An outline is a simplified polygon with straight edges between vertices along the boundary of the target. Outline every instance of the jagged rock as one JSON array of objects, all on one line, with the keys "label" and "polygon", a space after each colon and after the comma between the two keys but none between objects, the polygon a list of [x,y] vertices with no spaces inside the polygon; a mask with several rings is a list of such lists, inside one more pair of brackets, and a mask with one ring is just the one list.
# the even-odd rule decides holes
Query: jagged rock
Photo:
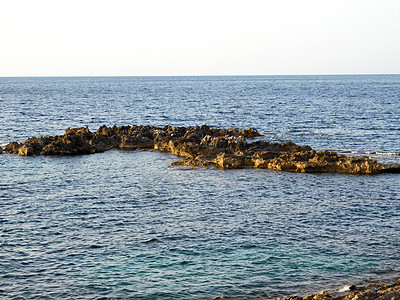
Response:
[{"label": "jagged rock", "polygon": [[342,292],[338,295],[332,296],[326,292],[322,292],[314,294],[309,295],[304,297],[294,296],[288,298],[284,298],[281,300],[309,300],[313,299],[318,300],[318,299],[323,300],[384,300],[388,299],[393,300],[400,300],[400,281],[398,281],[389,285],[382,285],[378,286],[374,285],[364,287],[356,288],[356,286],[352,285],[348,288],[347,292]]},{"label": "jagged rock", "polygon": [[225,154],[227,153],[220,153],[213,161],[216,165],[218,167],[224,169],[228,169],[243,168],[244,166],[244,159],[246,159],[242,156],[230,155]]},{"label": "jagged rock", "polygon": [[218,129],[205,125],[193,127],[175,127],[167,125],[163,127],[145,126],[135,126],[108,127],[103,125],[96,132],[92,132],[86,127],[67,129],[64,135],[52,137],[30,138],[21,144],[16,142],[10,143],[4,149],[9,153],[27,156],[43,154],[44,155],[73,155],[99,153],[115,148],[126,149],[152,149],[169,153],[184,158],[171,165],[192,166],[204,166],[213,165],[219,168],[227,169],[236,168],[265,168],[282,171],[323,173],[322,172],[358,174],[400,173],[400,164],[384,165],[367,157],[347,157],[336,152],[322,151],[316,152],[306,145],[302,146],[289,141],[284,143],[272,143],[265,141],[246,142],[246,138],[261,136],[257,131],[250,128],[246,129]]},{"label": "jagged rock", "polygon": [[338,295],[333,296],[325,292],[321,292],[316,294],[309,295],[304,297],[294,296],[288,298],[284,298],[281,300],[307,300],[316,299],[343,300],[384,300],[388,299],[393,300],[400,300],[400,281],[398,280],[392,284],[386,285],[378,285],[374,284],[369,286],[361,287],[357,287],[354,285],[349,286],[346,292],[340,291]]},{"label": "jagged rock", "polygon": [[38,155],[40,154],[44,144],[45,144],[45,141],[42,137],[42,139],[34,137],[33,137],[29,139],[22,145],[22,146],[18,148],[18,154],[20,155],[29,156]]},{"label": "jagged rock", "polygon": [[238,150],[245,149],[247,145],[247,143],[244,137],[242,136],[218,136],[214,137],[209,135],[207,135],[200,141],[200,146],[209,146],[217,148],[225,149],[227,148],[235,150]]},{"label": "jagged rock", "polygon": [[[286,298],[276,298],[283,300],[400,300],[400,281],[398,281],[389,285],[378,285],[374,284],[369,286],[357,288],[353,285],[345,292],[335,291],[336,295],[332,295],[325,291],[322,291],[318,293],[308,295],[303,297],[301,296],[293,296]],[[219,296],[213,299],[216,300],[231,300],[246,299],[248,298],[238,297]],[[271,299],[262,297],[256,299]]]},{"label": "jagged rock", "polygon": [[68,128],[63,136],[62,136],[46,145],[42,149],[42,153],[45,155],[58,155],[63,156],[67,155],[90,154],[95,153],[95,146],[89,143],[93,135],[88,128],[76,128],[72,129]]},{"label": "jagged rock", "polygon": [[12,142],[8,144],[5,147],[5,151],[6,151],[10,154],[18,154],[18,149],[23,145],[17,142]]},{"label": "jagged rock", "polygon": [[127,150],[132,150],[142,148],[147,149],[152,149],[154,146],[154,140],[147,137],[143,137],[140,133],[136,136],[129,136],[127,135],[122,137],[119,146],[119,148]]}]

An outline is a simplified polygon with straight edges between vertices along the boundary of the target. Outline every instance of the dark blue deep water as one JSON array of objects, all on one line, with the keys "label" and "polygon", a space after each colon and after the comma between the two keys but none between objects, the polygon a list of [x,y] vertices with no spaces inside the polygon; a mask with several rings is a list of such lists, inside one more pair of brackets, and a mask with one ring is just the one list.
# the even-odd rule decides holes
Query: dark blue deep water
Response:
[{"label": "dark blue deep water", "polygon": [[[345,284],[398,276],[400,271],[400,177],[397,173],[374,176],[357,176],[330,174],[300,174],[251,169],[226,171],[214,169],[186,170],[168,167],[176,158],[168,153],[112,150],[101,154],[69,157],[22,157],[5,154],[0,155],[0,299],[212,299],[218,296],[278,297],[339,288]],[[384,162],[400,162],[400,75],[363,76],[173,77],[0,78],[0,146],[34,136],[63,134],[65,128],[87,126],[94,131],[101,125],[163,125],[188,126],[205,124],[220,127],[256,128],[270,141],[290,141],[309,145],[318,150],[328,149],[355,155],[371,155]]]}]

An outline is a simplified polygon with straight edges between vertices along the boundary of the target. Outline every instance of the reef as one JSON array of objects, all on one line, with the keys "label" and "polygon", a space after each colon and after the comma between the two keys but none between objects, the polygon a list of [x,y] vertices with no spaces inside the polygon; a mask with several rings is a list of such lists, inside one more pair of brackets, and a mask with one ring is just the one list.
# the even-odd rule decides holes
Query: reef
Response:
[{"label": "reef", "polygon": [[259,141],[247,142],[247,139],[262,136],[259,132],[251,128],[245,129],[218,129],[205,125],[193,127],[179,127],[167,126],[163,127],[147,126],[118,126],[108,127],[104,125],[93,133],[86,127],[67,129],[62,136],[31,137],[22,143],[12,142],[5,146],[4,151],[10,154],[16,154],[24,156],[43,155],[53,155],[60,156],[89,154],[98,153],[117,148],[127,150],[145,149],[149,150],[167,152],[180,157],[182,159],[171,164],[175,166],[195,167],[200,166],[215,166],[223,169],[246,168],[264,168],[282,171],[310,173],[336,173],[361,174],[400,173],[400,164],[384,165],[368,157],[350,157],[331,151],[316,151],[306,145],[298,145],[292,142],[276,143],[265,141]]}]

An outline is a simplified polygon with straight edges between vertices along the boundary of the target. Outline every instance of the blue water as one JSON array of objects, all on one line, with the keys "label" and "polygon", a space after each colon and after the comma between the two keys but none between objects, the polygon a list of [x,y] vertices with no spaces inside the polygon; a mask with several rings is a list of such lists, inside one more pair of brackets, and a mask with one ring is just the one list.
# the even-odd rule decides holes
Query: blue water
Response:
[{"label": "blue water", "polygon": [[[0,155],[0,299],[58,299],[62,298],[95,299],[210,299],[220,296],[278,297],[340,287],[346,283],[398,276],[400,269],[400,176],[396,174],[373,176],[357,176],[330,174],[300,174],[251,169],[226,171],[214,169],[186,170],[168,167],[177,157],[157,152],[112,150],[101,154],[70,157],[22,157],[5,154]],[[188,126],[206,124],[218,127],[252,127],[264,134],[265,139],[275,141],[291,140],[300,144],[307,144],[318,150],[327,149],[358,155],[375,152],[374,157],[383,162],[400,162],[400,75],[368,76],[301,76],[199,77],[0,78],[0,145],[34,136],[62,134],[67,127],[89,126],[93,131],[103,124],[110,126],[135,124]]]}]

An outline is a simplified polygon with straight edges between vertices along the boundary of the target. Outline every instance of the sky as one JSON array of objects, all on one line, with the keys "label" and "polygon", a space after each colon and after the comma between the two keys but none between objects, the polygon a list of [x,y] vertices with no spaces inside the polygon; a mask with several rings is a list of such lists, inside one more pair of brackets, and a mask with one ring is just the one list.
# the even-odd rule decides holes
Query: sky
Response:
[{"label": "sky", "polygon": [[313,74],[400,74],[400,0],[241,0],[204,0],[200,1],[184,0],[67,0],[0,0],[0,76],[149,76],[204,75],[290,75]]}]

